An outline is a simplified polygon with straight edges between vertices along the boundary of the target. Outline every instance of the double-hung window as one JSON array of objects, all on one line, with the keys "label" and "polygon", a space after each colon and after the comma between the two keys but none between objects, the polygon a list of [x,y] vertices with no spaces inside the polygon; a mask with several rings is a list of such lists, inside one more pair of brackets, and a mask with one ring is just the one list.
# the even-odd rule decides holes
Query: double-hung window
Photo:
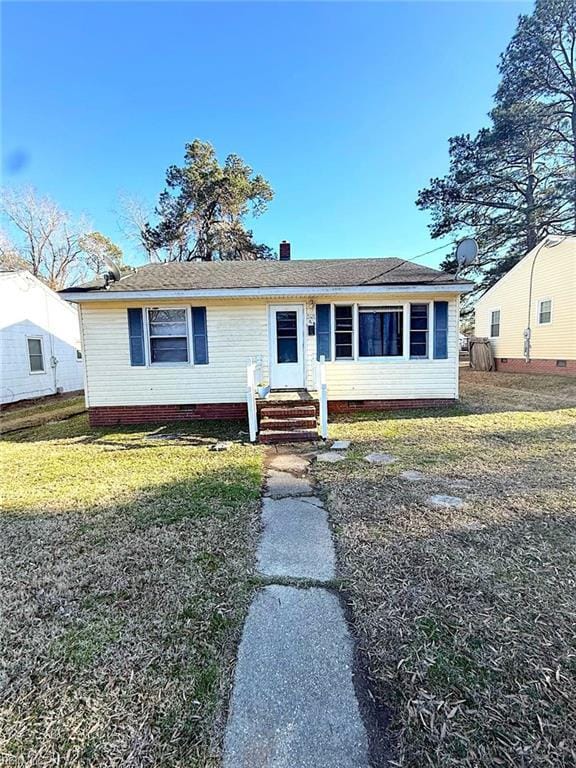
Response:
[{"label": "double-hung window", "polygon": [[359,357],[398,357],[403,355],[403,308],[398,306],[387,306],[383,307],[359,307]]},{"label": "double-hung window", "polygon": [[538,304],[538,322],[540,325],[551,324],[552,308],[552,302],[549,298],[544,300],[541,300]]},{"label": "double-hung window", "polygon": [[490,325],[490,337],[495,338],[500,336],[500,325],[501,321],[500,310],[494,310],[491,312]]},{"label": "double-hung window", "polygon": [[148,325],[150,349],[150,363],[189,363],[189,333],[188,314],[185,308],[178,309],[148,309]]},{"label": "double-hung window", "polygon": [[27,341],[30,373],[44,373],[45,371],[42,337],[28,337]]},{"label": "double-hung window", "polygon": [[335,355],[336,359],[354,359],[354,315],[353,306],[349,305],[345,306],[337,304],[334,309],[335,347]]},{"label": "double-hung window", "polygon": [[410,359],[424,359],[428,357],[429,337],[429,306],[426,302],[422,304],[410,304]]}]

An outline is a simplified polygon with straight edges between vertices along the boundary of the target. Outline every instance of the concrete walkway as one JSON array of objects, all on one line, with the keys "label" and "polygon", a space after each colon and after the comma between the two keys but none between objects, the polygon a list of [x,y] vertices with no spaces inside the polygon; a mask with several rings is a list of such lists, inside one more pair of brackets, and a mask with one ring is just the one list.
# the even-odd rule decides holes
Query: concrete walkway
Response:
[{"label": "concrete walkway", "polygon": [[[239,650],[224,749],[224,768],[369,768],[368,741],[353,683],[353,645],[338,596],[323,585],[335,578],[335,552],[323,503],[317,498],[307,477],[308,459],[298,454],[279,454],[270,462],[262,514],[264,528],[257,555],[257,571],[268,581],[281,580],[284,584],[269,584],[258,592],[249,610]],[[285,586],[288,580],[295,586]]]}]

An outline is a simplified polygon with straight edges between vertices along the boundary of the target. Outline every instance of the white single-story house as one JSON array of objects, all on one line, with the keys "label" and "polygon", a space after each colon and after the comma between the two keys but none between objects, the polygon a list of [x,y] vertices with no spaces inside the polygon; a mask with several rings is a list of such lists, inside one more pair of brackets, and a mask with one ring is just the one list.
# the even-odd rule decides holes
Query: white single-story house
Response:
[{"label": "white single-story house", "polygon": [[82,390],[84,385],[84,369],[80,344],[80,333],[77,308],[65,301],[40,280],[26,270],[0,271],[0,404],[4,405],[22,400],[33,399],[55,394]]},{"label": "white single-story house", "polygon": [[472,289],[471,282],[399,259],[290,260],[288,244],[283,242],[280,261],[179,262],[146,265],[114,282],[98,281],[61,292],[65,298],[79,305],[86,370],[86,400],[92,425],[249,416],[251,436],[270,442],[289,437],[304,439],[317,435],[317,415],[324,435],[328,413],[364,409],[434,406],[449,404],[458,399],[459,295]]}]

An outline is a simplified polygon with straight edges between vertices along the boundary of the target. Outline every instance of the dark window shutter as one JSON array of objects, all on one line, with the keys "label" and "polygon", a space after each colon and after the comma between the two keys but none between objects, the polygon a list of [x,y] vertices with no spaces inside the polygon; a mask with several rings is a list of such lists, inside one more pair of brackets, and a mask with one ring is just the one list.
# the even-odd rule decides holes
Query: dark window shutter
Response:
[{"label": "dark window shutter", "polygon": [[145,366],[145,360],[144,338],[143,317],[143,312],[141,308],[131,308],[127,310],[128,314],[129,341],[130,351],[130,362],[131,366]]},{"label": "dark window shutter", "polygon": [[316,304],[316,334],[317,360],[324,356],[327,361],[331,360],[331,308],[330,304]]},{"label": "dark window shutter", "polygon": [[193,348],[193,352],[194,364],[208,364],[208,345],[207,332],[206,307],[192,307]]},{"label": "dark window shutter", "polygon": [[448,301],[436,301],[434,304],[434,359],[448,359]]}]

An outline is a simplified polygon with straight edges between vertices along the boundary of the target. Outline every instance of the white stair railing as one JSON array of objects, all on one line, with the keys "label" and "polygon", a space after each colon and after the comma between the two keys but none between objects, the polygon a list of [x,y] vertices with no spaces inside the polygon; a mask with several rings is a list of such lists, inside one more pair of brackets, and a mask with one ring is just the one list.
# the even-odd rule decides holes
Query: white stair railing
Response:
[{"label": "white stair railing", "polygon": [[328,435],[328,410],[325,356],[322,355],[317,365],[317,383],[319,395],[319,421],[320,435],[323,439],[327,439]]},{"label": "white stair railing", "polygon": [[247,389],[246,393],[247,399],[249,434],[250,441],[255,443],[257,436],[258,428],[256,398],[257,380],[257,364],[250,358],[247,368]]}]

